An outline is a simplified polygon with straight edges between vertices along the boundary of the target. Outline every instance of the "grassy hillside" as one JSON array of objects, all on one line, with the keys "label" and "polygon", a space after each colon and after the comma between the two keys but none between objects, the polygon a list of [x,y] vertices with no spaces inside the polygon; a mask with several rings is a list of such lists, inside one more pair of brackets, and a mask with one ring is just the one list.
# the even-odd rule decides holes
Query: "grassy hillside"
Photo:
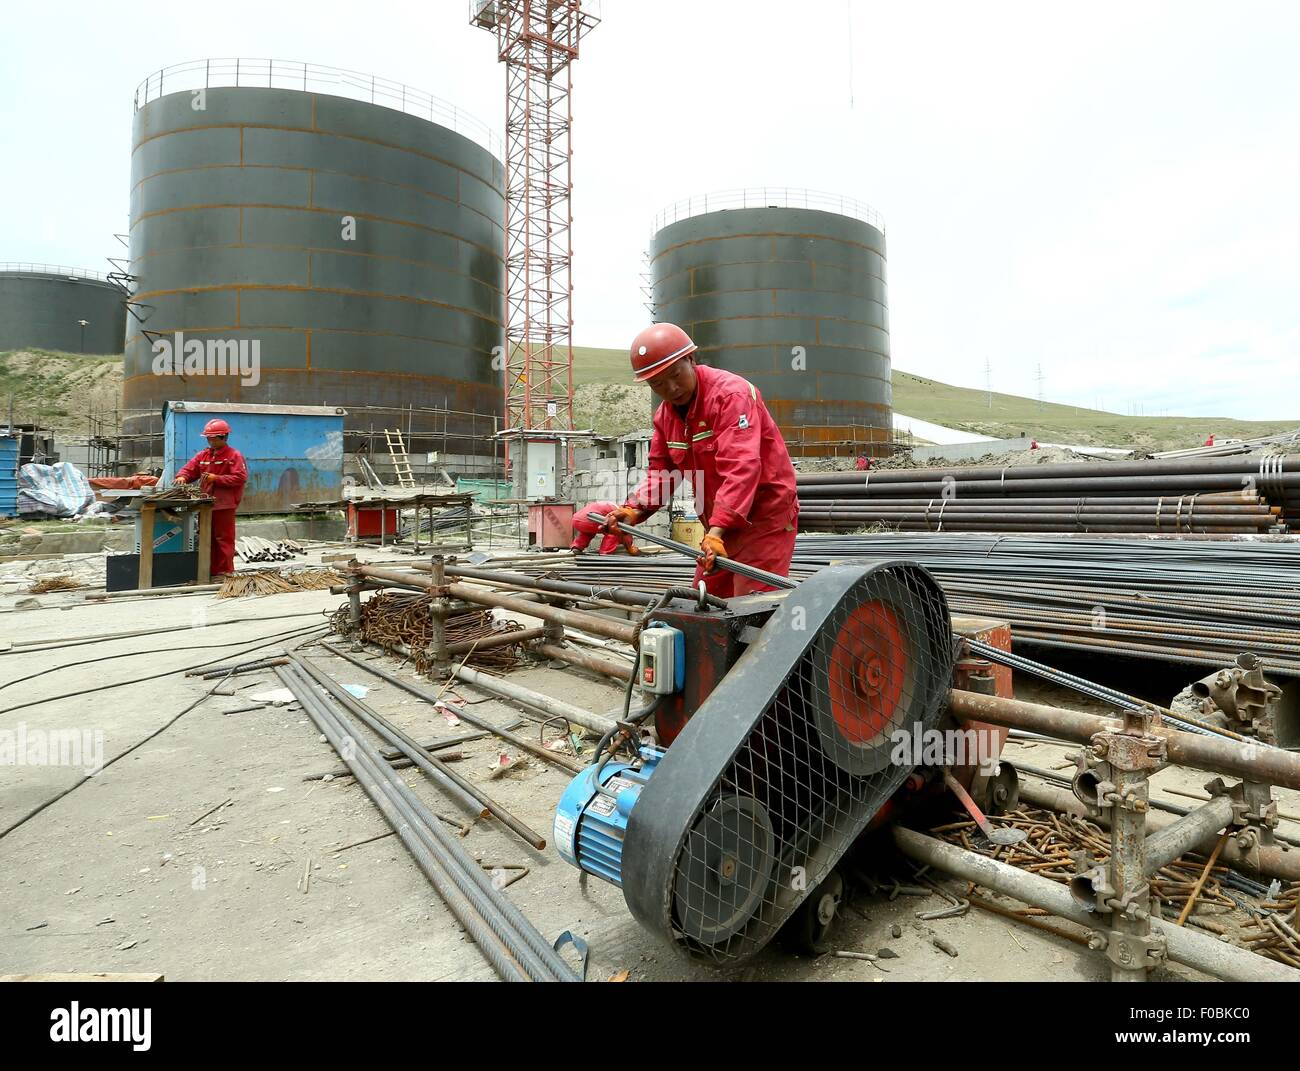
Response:
[{"label": "grassy hillside", "polygon": [[[1041,405],[1034,399],[994,392],[991,409],[985,391],[953,386],[895,369],[893,375],[895,410],[916,418],[993,437],[1009,437],[1025,433],[1053,442],[1125,446],[1155,450],[1199,445],[1211,430],[1220,438],[1270,434],[1300,428],[1300,403],[1295,421],[1261,422],[1202,417],[1135,417],[1047,402]],[[85,436],[88,407],[100,413],[120,405],[121,357],[87,356],[39,350],[0,352],[0,419],[6,419],[11,394],[17,420],[40,422],[66,435]],[[627,352],[622,349],[575,347],[575,416],[580,427],[593,427],[605,434],[619,434],[650,425],[651,400],[647,389],[630,381]]]},{"label": "grassy hillside", "polygon": [[[994,392],[991,407],[986,391],[957,387],[893,368],[893,398],[896,411],[919,419],[991,437],[1012,437],[1027,433],[1048,441],[1098,445],[1130,446],[1151,451],[1200,445],[1211,431],[1220,439],[1230,437],[1244,438],[1293,430],[1300,426],[1300,402],[1295,421],[1268,422],[1212,417],[1175,417],[1130,416],[1049,402]],[[624,350],[575,348],[574,384],[629,384],[627,357]],[[614,402],[607,388],[591,397],[601,403],[578,407],[598,420],[604,406]]]},{"label": "grassy hillside", "polygon": [[59,433],[83,437],[88,433],[88,411],[92,408],[99,415],[121,405],[122,361],[121,355],[82,355],[43,350],[0,351],[0,419],[7,421],[12,399],[15,422],[39,423]]}]

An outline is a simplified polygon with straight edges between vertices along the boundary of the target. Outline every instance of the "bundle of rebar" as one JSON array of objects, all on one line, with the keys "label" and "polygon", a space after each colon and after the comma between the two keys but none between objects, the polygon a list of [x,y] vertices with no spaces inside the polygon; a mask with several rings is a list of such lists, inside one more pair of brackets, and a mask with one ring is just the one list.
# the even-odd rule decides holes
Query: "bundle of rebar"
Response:
[{"label": "bundle of rebar", "polygon": [[493,882],[480,866],[382,756],[336,695],[323,688],[296,663],[274,670],[370,797],[437,892],[501,978],[513,981],[576,981],[580,980],[547,941]]},{"label": "bundle of rebar", "polygon": [[141,502],[151,504],[165,504],[169,502],[186,501],[208,497],[199,483],[183,483],[160,489],[155,488],[150,490],[138,500]]},{"label": "bundle of rebar", "polygon": [[[418,672],[427,672],[432,665],[425,653],[432,641],[431,596],[410,592],[390,590],[376,593],[362,601],[359,633],[362,639],[398,653],[408,652]],[[494,618],[488,609],[451,614],[446,621],[446,641],[453,650],[468,644],[467,661],[480,666],[502,669],[514,667],[520,663],[517,644],[496,644],[478,649],[474,643],[520,632],[520,643],[525,640],[523,626],[514,620]],[[349,618],[349,608],[345,603],[331,617],[331,630],[340,636],[357,632]]]},{"label": "bundle of rebar", "polygon": [[[944,589],[952,612],[1008,620],[1016,643],[1133,656],[1213,668],[1228,665],[1243,651],[1253,651],[1263,659],[1266,674],[1300,677],[1300,549],[1292,541],[1171,539],[924,533],[866,535],[800,535],[789,575],[799,580],[834,562],[883,557],[911,559],[929,568]],[[512,566],[519,573],[557,576],[591,585],[619,585],[656,593],[690,581],[696,563],[681,554],[632,557],[583,555],[564,563]]]},{"label": "bundle of rebar", "polygon": [[852,531],[883,523],[899,531],[973,532],[1188,533],[1227,535],[1287,532],[1290,521],[1300,515],[1300,455],[1262,455],[1113,462],[1072,462],[993,467],[967,467],[807,473],[796,476],[802,531]]},{"label": "bundle of rebar", "polygon": [[224,578],[216,598],[235,598],[327,589],[344,581],[344,576],[332,568],[305,568],[285,572],[277,569],[270,569],[232,574]]},{"label": "bundle of rebar", "polygon": [[255,536],[243,536],[236,539],[235,548],[236,553],[243,561],[251,563],[256,562],[289,560],[295,556],[305,554],[306,550],[301,544],[292,539],[270,540]]}]

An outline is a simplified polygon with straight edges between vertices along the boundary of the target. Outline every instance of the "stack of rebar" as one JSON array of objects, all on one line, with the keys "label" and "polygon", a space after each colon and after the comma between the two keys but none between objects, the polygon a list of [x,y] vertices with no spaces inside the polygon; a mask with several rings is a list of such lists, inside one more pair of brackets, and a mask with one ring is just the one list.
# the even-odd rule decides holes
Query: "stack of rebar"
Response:
[{"label": "stack of rebar", "polygon": [[850,531],[880,525],[899,531],[1140,533],[1230,535],[1287,532],[1289,520],[1300,515],[1300,455],[1265,455],[1114,462],[1074,462],[996,467],[969,467],[809,473],[797,475],[801,530]]},{"label": "stack of rebar", "polygon": [[[1165,540],[1117,537],[1092,539],[1066,535],[1048,536],[901,533],[864,535],[800,535],[789,575],[799,580],[832,563],[863,558],[902,558],[925,565],[942,585],[954,613],[1008,620],[1017,644],[1119,654],[1214,668],[1230,664],[1239,652],[1254,651],[1265,661],[1266,673],[1300,678],[1300,546],[1286,538],[1276,541]],[[595,585],[618,585],[656,592],[691,581],[695,562],[677,553],[633,557],[580,555],[563,568],[514,566],[519,573],[546,573]]]},{"label": "stack of rebar", "polygon": [[[503,981],[579,981],[576,975],[547,941],[504,894],[452,834],[443,829],[436,815],[389,765],[352,716],[352,704],[343,703],[339,692],[322,686],[321,676],[299,661],[274,669],[283,684],[292,692],[394,830],[435,889]],[[431,756],[407,745],[411,759],[431,761]],[[389,742],[401,748],[405,742],[395,735]]]}]

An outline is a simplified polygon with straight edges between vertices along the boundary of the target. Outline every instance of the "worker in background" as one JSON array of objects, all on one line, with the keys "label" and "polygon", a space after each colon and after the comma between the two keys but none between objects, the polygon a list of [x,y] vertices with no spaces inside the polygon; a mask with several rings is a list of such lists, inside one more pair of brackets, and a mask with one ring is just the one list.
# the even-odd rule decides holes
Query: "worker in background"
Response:
[{"label": "worker in background", "polygon": [[1210,433],[1207,438],[1202,445],[1206,447],[1210,447],[1214,445],[1214,441],[1215,437],[1213,433]]},{"label": "worker in background", "polygon": [[209,446],[198,452],[177,474],[173,483],[177,485],[199,481],[202,492],[215,499],[212,511],[211,574],[213,579],[233,573],[236,534],[235,517],[247,479],[247,469],[244,457],[227,443],[230,427],[222,419],[212,419],[202,429]]},{"label": "worker in background", "polygon": [[646,383],[662,401],[655,411],[648,474],[626,503],[614,511],[608,526],[616,532],[619,521],[634,525],[670,502],[675,488],[685,481],[693,484],[697,510],[706,526],[695,582],[702,579],[711,594],[724,598],[767,590],[771,587],[723,570],[713,570],[719,555],[787,577],[794,547],[798,514],[795,473],[782,435],[756,388],[741,376],[695,362],[696,346],[686,332],[676,325],[661,322],[644,330],[633,340],[630,357],[636,380]]},{"label": "worker in background", "polygon": [[[584,552],[595,536],[601,532],[601,526],[590,518],[592,514],[604,516],[617,509],[613,502],[595,502],[576,513],[573,520],[574,537],[570,548],[575,554]],[[599,548],[599,554],[606,555],[615,553],[620,546],[624,547],[628,554],[635,555],[641,552],[634,544],[632,537],[623,532],[606,532]]]}]

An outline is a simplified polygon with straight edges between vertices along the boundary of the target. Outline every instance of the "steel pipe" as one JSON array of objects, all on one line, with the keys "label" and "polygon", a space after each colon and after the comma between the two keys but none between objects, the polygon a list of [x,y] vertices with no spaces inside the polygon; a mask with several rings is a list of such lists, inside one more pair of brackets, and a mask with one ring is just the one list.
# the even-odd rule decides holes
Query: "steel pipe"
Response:
[{"label": "steel pipe", "polygon": [[573,723],[603,735],[616,729],[615,721],[507,680],[490,676],[465,666],[457,666],[452,669],[453,675],[480,690],[504,699],[508,699],[545,714],[549,717],[562,717]]},{"label": "steel pipe", "polygon": [[543,850],[546,845],[545,838],[521,821],[501,804],[487,796],[481,788],[451,769],[412,737],[395,726],[371,707],[350,694],[337,682],[301,657],[294,655],[293,662],[333,696],[335,700],[359,718],[390,745],[397,748],[437,785],[458,801],[469,800],[469,809],[478,817],[493,816],[537,850]]},{"label": "steel pipe", "polygon": [[[1300,789],[1300,755],[1281,750],[1219,738],[1203,737],[1179,731],[1157,729],[1152,730],[1165,738],[1169,762],[1294,789]],[[1097,733],[1117,731],[1121,723],[1101,716],[954,689],[949,692],[949,711],[961,719],[993,723],[1086,743]]]},{"label": "steel pipe", "polygon": [[550,979],[558,976],[525,945],[500,908],[505,897],[491,897],[470,883],[463,850],[442,840],[446,836],[434,818],[374,752],[373,746],[349,722],[341,711],[323,701],[295,665],[274,669],[283,684],[293,692],[392,828],[441,897],[503,979],[515,981]]},{"label": "steel pipe", "polygon": [[[453,583],[446,586],[448,593],[464,601],[509,610],[544,620],[566,624],[628,643],[632,643],[637,629],[634,625],[619,622],[594,614],[560,609],[544,603],[529,601],[503,594],[475,585]],[[435,588],[433,582],[422,577],[360,565],[353,568],[353,572],[360,576],[427,589]]]},{"label": "steel pipe", "polygon": [[541,643],[532,648],[539,653],[553,659],[559,660],[625,682],[631,679],[634,673],[634,667],[571,648],[548,643]]},{"label": "steel pipe", "polygon": [[[932,837],[895,825],[892,830],[894,843],[907,857],[1026,903],[1083,926],[1100,931],[1107,923],[1107,917],[1091,913],[1076,903],[1066,886],[1009,865],[945,843]],[[1222,942],[1205,934],[1175,926],[1162,920],[1151,919],[1152,930],[1165,938],[1169,959],[1216,977],[1232,981],[1300,981],[1300,971]]]}]

